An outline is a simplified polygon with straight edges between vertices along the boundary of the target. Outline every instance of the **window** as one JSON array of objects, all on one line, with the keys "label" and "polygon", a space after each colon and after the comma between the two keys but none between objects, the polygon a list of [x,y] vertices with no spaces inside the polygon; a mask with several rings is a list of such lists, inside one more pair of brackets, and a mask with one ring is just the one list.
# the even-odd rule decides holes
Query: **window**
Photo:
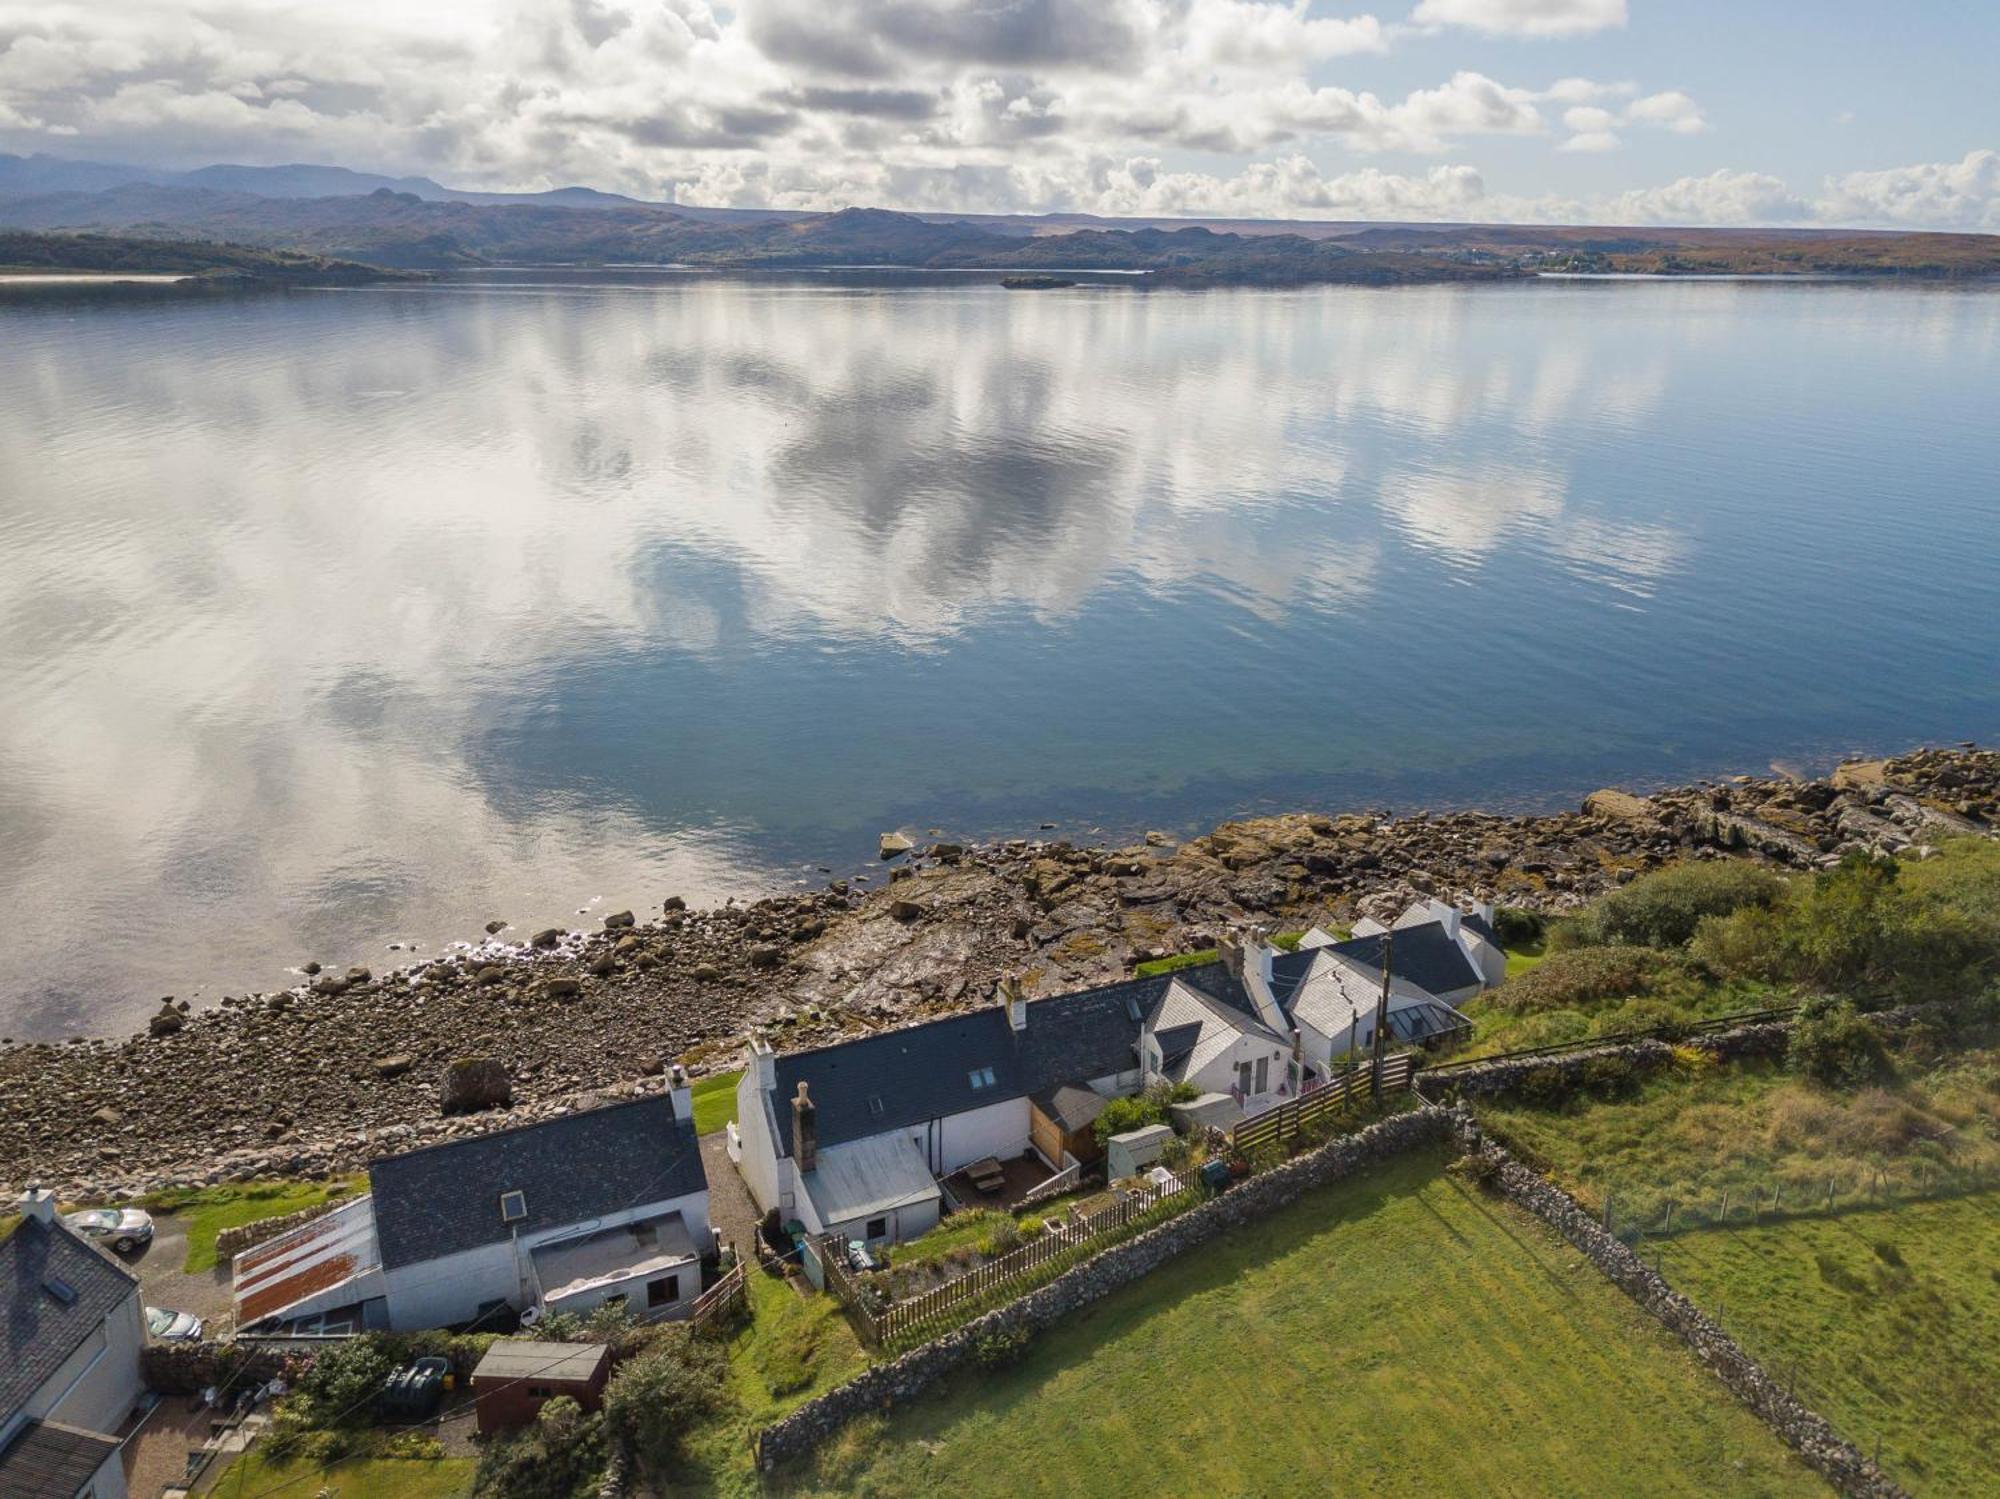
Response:
[{"label": "window", "polygon": [[531,1398],[546,1399],[553,1397],[555,1391],[552,1386],[542,1386],[530,1385],[528,1392]]},{"label": "window", "polygon": [[649,1282],[647,1288],[647,1303],[649,1308],[657,1308],[670,1305],[679,1301],[678,1275],[669,1275]]},{"label": "window", "polygon": [[504,1191],[500,1197],[500,1211],[503,1222],[510,1223],[520,1221],[527,1216],[524,1191]]},{"label": "window", "polygon": [[869,1219],[865,1227],[864,1238],[872,1240],[887,1237],[887,1229],[886,1218],[882,1217]]},{"label": "window", "polygon": [[652,1221],[634,1225],[631,1231],[636,1246],[653,1246],[657,1244],[657,1227]]},{"label": "window", "polygon": [[884,1103],[880,1095],[870,1095],[867,1101],[869,1113],[873,1116],[881,1116],[884,1112]]},{"label": "window", "polygon": [[968,1075],[971,1087],[976,1091],[994,1085],[996,1081],[994,1070],[990,1067],[983,1067],[972,1071]]},{"label": "window", "polygon": [[604,1298],[602,1305],[609,1308],[623,1308],[627,1303],[627,1295],[623,1293],[615,1293]]},{"label": "window", "polygon": [[1255,1069],[1255,1092],[1260,1095],[1268,1090],[1268,1058],[1260,1057],[1256,1060]]}]

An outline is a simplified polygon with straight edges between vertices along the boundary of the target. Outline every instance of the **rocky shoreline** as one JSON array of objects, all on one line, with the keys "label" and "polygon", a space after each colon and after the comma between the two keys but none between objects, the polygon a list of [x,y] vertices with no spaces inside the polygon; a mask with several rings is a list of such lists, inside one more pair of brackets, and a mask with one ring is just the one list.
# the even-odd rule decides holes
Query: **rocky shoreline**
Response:
[{"label": "rocky shoreline", "polygon": [[[204,1012],[166,1006],[143,1034],[126,1039],[23,1044],[0,1050],[0,1192],[37,1180],[73,1198],[254,1177],[352,1172],[375,1154],[562,1110],[591,1095],[659,1088],[666,1065],[679,1059],[697,1073],[736,1066],[736,1044],[750,1027],[769,1027],[781,1048],[811,1045],[987,1002],[999,977],[1012,974],[1045,995],[1123,976],[1144,959],[1211,945],[1218,934],[1248,922],[1282,929],[1398,910],[1418,895],[1470,895],[1558,912],[1675,858],[1742,856],[1810,869],[1855,848],[1896,850],[2000,826],[2000,752],[1962,747],[1844,765],[1825,781],[1739,778],[1640,795],[1594,792],[1577,812],[1538,816],[1302,813],[1230,823],[1182,844],[1158,834],[1121,849],[1028,839],[971,847],[884,838],[887,888],[864,890],[838,879],[823,890],[694,912],[670,895],[656,913],[614,912],[596,932],[550,931],[429,959],[393,973],[318,974],[289,991],[235,998]],[[510,1110],[442,1118],[440,1075],[465,1056],[499,1061],[512,1083]]]}]

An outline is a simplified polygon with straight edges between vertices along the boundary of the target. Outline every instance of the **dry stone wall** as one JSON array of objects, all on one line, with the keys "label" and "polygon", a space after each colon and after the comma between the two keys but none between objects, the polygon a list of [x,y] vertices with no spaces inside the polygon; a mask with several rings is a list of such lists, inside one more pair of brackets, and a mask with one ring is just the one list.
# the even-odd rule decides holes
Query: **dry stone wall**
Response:
[{"label": "dry stone wall", "polygon": [[1428,1106],[1383,1121],[1252,1178],[1229,1191],[1095,1257],[1045,1285],[891,1361],[870,1368],[855,1379],[806,1404],[758,1435],[758,1464],[765,1472],[805,1457],[854,1418],[891,1410],[920,1396],[943,1377],[966,1364],[987,1339],[1000,1334],[1037,1333],[1235,1227],[1263,1218],[1314,1190],[1366,1170],[1410,1150],[1449,1142],[1454,1116],[1446,1110]]},{"label": "dry stone wall", "polygon": [[1905,1492],[1836,1432],[1829,1422],[1791,1395],[1718,1326],[1611,1233],[1569,1195],[1513,1159],[1503,1147],[1481,1140],[1469,1114],[1459,1115],[1464,1142],[1492,1164],[1491,1183],[1500,1194],[1548,1224],[1588,1258],[1597,1269],[1689,1347],[1694,1356],[1807,1463],[1851,1499],[1907,1499]]},{"label": "dry stone wall", "polygon": [[286,1214],[220,1230],[215,1241],[218,1263],[226,1263],[243,1250],[265,1242],[295,1227],[324,1215],[333,1209],[353,1200],[349,1197],[336,1197],[330,1201]]}]

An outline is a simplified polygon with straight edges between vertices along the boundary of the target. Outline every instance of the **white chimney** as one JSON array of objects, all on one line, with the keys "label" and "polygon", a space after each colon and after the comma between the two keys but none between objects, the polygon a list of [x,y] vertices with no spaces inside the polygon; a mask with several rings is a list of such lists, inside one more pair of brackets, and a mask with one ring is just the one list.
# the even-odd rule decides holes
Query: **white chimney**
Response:
[{"label": "white chimney", "polygon": [[1001,978],[999,986],[1003,1002],[1006,1006],[1010,1025],[1015,1032],[1023,1032],[1027,1024],[1027,1002],[1022,993],[1018,980],[1011,977]]},{"label": "white chimney", "polygon": [[24,1218],[36,1220],[46,1225],[55,1222],[56,1199],[53,1193],[30,1184],[25,1190],[18,1203],[18,1208]]},{"label": "white chimney", "polygon": [[691,1089],[685,1068],[675,1063],[669,1071],[670,1095],[676,1120],[692,1120]]},{"label": "white chimney", "polygon": [[1280,1035],[1288,1034],[1291,1028],[1276,998],[1273,986],[1273,948],[1263,940],[1262,934],[1253,932],[1246,946],[1240,979],[1260,1020],[1269,1028]]},{"label": "white chimney", "polygon": [[775,1052],[767,1041],[758,1036],[753,1036],[750,1043],[750,1064],[754,1071],[758,1090],[768,1092],[775,1088]]}]

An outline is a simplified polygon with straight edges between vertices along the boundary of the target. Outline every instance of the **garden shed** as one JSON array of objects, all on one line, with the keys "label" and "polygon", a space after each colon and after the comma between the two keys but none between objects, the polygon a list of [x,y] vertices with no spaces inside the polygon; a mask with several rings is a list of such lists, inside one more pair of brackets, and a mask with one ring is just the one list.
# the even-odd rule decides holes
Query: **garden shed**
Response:
[{"label": "garden shed", "polygon": [[586,1411],[599,1410],[609,1373],[609,1346],[505,1338],[494,1343],[476,1367],[470,1380],[477,1411],[477,1426],[481,1435],[531,1424],[546,1401],[562,1395],[573,1399]]},{"label": "garden shed", "polygon": [[1107,1156],[1107,1173],[1113,1181],[1139,1174],[1160,1160],[1168,1143],[1176,1137],[1174,1132],[1168,1125],[1158,1124],[1111,1136]]},{"label": "garden shed", "polygon": [[1068,1164],[1065,1155],[1088,1165],[1103,1155],[1093,1128],[1109,1100],[1087,1086],[1063,1083],[1033,1095],[1030,1101],[1030,1141],[1052,1167],[1061,1170]]}]

